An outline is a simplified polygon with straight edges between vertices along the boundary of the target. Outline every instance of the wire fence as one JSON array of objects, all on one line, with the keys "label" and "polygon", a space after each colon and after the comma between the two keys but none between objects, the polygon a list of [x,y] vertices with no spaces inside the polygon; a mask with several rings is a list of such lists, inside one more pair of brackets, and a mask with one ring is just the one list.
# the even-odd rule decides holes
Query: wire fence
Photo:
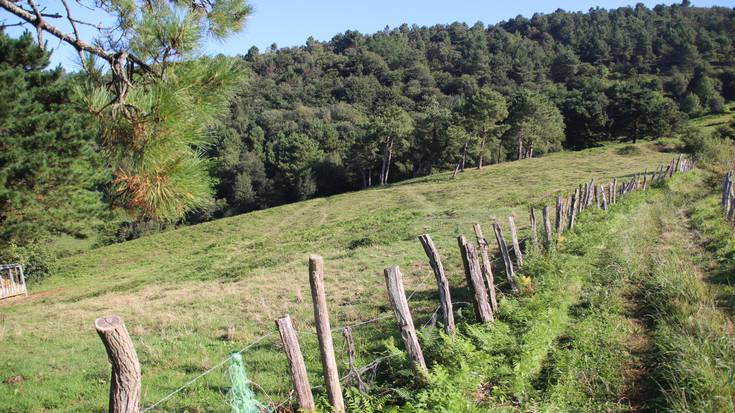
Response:
[{"label": "wire fence", "polygon": [[[186,382],[157,401],[151,404],[142,410],[142,413],[150,412],[171,399],[191,386],[201,379],[218,370],[227,364],[232,358],[234,354],[242,354],[254,347],[268,338],[276,336],[276,332],[270,332],[259,337],[239,350],[231,353],[211,367]],[[354,329],[378,322],[393,317],[391,313],[387,312],[378,316],[352,324],[330,328],[331,333],[342,331],[347,328]],[[273,399],[260,384],[250,380],[250,384],[257,388],[270,402],[273,407],[269,407],[270,411],[274,412],[288,404],[294,397],[290,395],[276,404]],[[392,354],[379,357],[357,369],[359,371],[364,371],[368,370],[373,366],[377,367],[381,363],[386,360],[397,356],[397,354]],[[418,291],[422,290],[434,276],[426,275],[408,297],[406,301],[410,301]],[[348,372],[340,378],[340,382],[344,383],[344,381],[351,377],[352,372]],[[298,331],[299,335],[305,334],[316,335],[316,333],[309,331]],[[313,391],[323,388],[323,384],[310,387]],[[438,312],[441,307],[439,307],[432,314],[432,318]],[[427,327],[431,320],[423,327]]]}]

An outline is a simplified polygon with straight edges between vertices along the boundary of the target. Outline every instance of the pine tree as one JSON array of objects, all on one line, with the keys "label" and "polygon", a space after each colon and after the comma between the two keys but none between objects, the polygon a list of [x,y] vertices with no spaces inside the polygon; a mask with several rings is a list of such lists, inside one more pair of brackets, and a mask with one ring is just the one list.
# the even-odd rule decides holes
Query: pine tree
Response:
[{"label": "pine tree", "polygon": [[[115,17],[115,27],[100,30],[94,39],[83,39],[76,26],[83,23],[75,18],[64,0],[66,16],[40,13],[33,0],[28,0],[29,9],[20,3],[9,0],[0,0],[0,6],[23,22],[36,26],[39,45],[45,45],[42,34],[49,33],[76,47],[88,76],[87,86],[78,89],[78,93],[101,122],[104,154],[113,171],[113,204],[121,206],[139,220],[177,220],[189,212],[204,207],[212,198],[212,182],[200,153],[209,140],[208,129],[226,109],[230,99],[243,77],[243,71],[234,59],[198,57],[199,50],[208,36],[220,39],[241,29],[250,10],[245,0],[181,1],[170,2],[162,1],[109,0],[95,3],[95,11]],[[74,33],[65,33],[53,24],[56,17],[68,21]],[[104,61],[105,66],[99,67],[96,60]]]},{"label": "pine tree", "polygon": [[0,108],[0,244],[12,243],[21,245],[44,240],[53,235],[66,234],[79,237],[90,235],[91,227],[104,212],[104,205],[101,201],[102,195],[97,189],[108,176],[95,141],[98,134],[98,128],[93,117],[77,108],[70,100],[73,78],[65,77],[62,69],[44,70],[49,61],[49,54],[39,48],[28,32],[17,39],[11,39],[0,30]]}]

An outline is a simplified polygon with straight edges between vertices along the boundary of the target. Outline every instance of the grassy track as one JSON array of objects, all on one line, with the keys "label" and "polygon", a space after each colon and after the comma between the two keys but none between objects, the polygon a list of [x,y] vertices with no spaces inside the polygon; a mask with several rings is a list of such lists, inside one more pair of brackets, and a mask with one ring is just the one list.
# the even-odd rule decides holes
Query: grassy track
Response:
[{"label": "grassy track", "polygon": [[[547,199],[593,176],[601,181],[653,168],[671,158],[671,154],[659,152],[655,144],[640,144],[634,150],[618,145],[487,167],[481,171],[471,170],[452,181],[449,174],[440,174],[384,188],[318,199],[238,216],[99,249],[64,259],[56,275],[40,284],[31,286],[31,297],[2,304],[1,343],[6,350],[0,356],[3,376],[22,376],[22,382],[0,392],[0,411],[96,411],[105,405],[108,370],[104,352],[91,326],[95,317],[113,312],[124,317],[136,344],[144,370],[143,399],[147,405],[263,333],[273,331],[273,319],[287,312],[293,314],[301,330],[312,329],[306,266],[307,253],[325,255],[328,297],[334,326],[359,321],[385,312],[387,303],[383,289],[382,267],[401,264],[410,290],[422,286],[410,305],[423,322],[436,306],[432,283],[421,285],[421,280],[431,280],[430,270],[416,236],[427,231],[432,234],[453,280],[462,279],[455,236],[471,233],[471,222],[489,223],[490,217],[517,213],[521,231],[525,233],[527,205]],[[285,359],[273,348],[274,338],[270,338],[244,355],[254,379],[276,398],[288,390]],[[168,411],[227,411],[221,399],[226,384],[220,374],[213,374],[163,406]],[[375,327],[357,331],[357,346],[363,353],[384,348],[380,340],[392,334],[390,319]],[[319,371],[313,336],[303,335],[311,372]],[[532,352],[522,354],[532,360],[531,376],[540,371],[543,357]],[[566,324],[563,311],[550,318],[549,323]],[[551,326],[542,324],[527,328],[543,330]],[[523,388],[529,380],[523,379],[515,384]],[[320,384],[316,374],[312,384]],[[463,290],[455,291],[460,300]]]},{"label": "grassy track", "polygon": [[[735,341],[732,330],[732,291],[729,285],[732,280],[732,258],[735,253],[732,228],[723,221],[714,196],[703,183],[705,174],[701,172],[676,177],[662,188],[628,196],[608,213],[594,212],[583,215],[576,230],[564,240],[556,254],[531,256],[523,273],[532,280],[534,294],[516,299],[504,297],[499,320],[491,328],[467,327],[460,339],[431,343],[427,351],[445,367],[434,371],[430,386],[407,398],[410,412],[452,411],[597,412],[621,411],[730,412],[735,408]],[[696,232],[696,228],[706,229],[705,236]]]}]

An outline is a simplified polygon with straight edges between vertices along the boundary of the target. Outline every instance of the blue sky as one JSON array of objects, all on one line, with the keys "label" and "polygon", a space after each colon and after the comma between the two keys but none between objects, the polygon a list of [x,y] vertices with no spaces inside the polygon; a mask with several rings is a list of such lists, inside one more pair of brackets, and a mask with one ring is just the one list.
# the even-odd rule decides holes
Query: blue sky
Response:
[{"label": "blue sky", "polygon": [[[264,51],[274,42],[280,47],[303,45],[310,35],[319,40],[330,40],[335,34],[349,30],[357,30],[364,33],[371,33],[383,29],[386,25],[392,28],[403,24],[431,25],[462,21],[471,24],[480,21],[486,24],[491,24],[520,15],[529,16],[536,12],[550,13],[559,8],[570,11],[585,11],[592,7],[612,8],[637,4],[633,1],[598,0],[594,1],[580,0],[535,1],[527,0],[504,1],[430,0],[373,0],[369,1],[329,0],[250,0],[254,10],[243,32],[233,36],[223,42],[209,41],[204,51],[208,54],[224,53],[229,55],[244,54],[253,45]],[[55,49],[52,59],[54,65],[59,63],[70,69],[76,68],[76,54],[71,47],[61,44],[50,35],[46,35],[49,47]],[[74,17],[96,23],[100,22],[100,16],[80,6],[74,1],[69,1]],[[694,0],[693,5],[735,7],[735,0]],[[80,27],[83,37],[92,33],[90,28]],[[662,1],[641,1],[651,8]],[[12,35],[17,35],[22,29],[12,28],[7,31]],[[42,1],[41,4],[47,3],[60,5],[60,1]],[[0,22],[8,16],[0,11]],[[62,21],[58,21],[59,26],[66,28]],[[53,5],[48,5],[49,10],[55,9]]]}]

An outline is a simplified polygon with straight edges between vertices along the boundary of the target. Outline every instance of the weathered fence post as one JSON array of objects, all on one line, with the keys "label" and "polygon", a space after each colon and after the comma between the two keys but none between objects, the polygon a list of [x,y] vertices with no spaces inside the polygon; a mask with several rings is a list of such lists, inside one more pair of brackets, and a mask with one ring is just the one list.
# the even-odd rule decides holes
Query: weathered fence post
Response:
[{"label": "weathered fence post", "polygon": [[586,207],[592,205],[593,200],[592,198],[594,193],[594,189],[596,186],[595,180],[593,177],[587,187],[588,194],[587,192],[586,198],[587,202]]},{"label": "weathered fence post", "polygon": [[309,278],[312,296],[316,328],[320,351],[327,394],[334,411],[340,413],[345,412],[345,407],[341,387],[339,380],[339,373],[336,362],[326,299],[324,282],[323,257],[316,255],[309,256]]},{"label": "weathered fence post", "polygon": [[138,413],[139,409],[141,389],[141,370],[137,354],[131,339],[123,321],[120,317],[114,315],[110,316],[97,318],[94,323],[97,332],[105,347],[112,368],[109,398],[109,413]]},{"label": "weathered fence post", "polygon": [[418,339],[406,297],[401,273],[398,266],[383,269],[390,302],[395,314],[396,320],[406,347],[409,358],[412,360],[414,368],[421,378],[427,368]]},{"label": "weathered fence post", "polygon": [[486,286],[489,293],[490,303],[493,313],[498,310],[494,281],[494,277],[492,271],[491,262],[489,258],[489,245],[483,233],[479,223],[476,223],[472,225],[476,236],[480,251],[482,270],[482,274],[485,280]]},{"label": "weathered fence post", "polygon": [[571,215],[569,221],[568,229],[570,230],[573,229],[578,211],[578,209],[580,201],[579,196],[580,198],[580,192],[579,188],[577,188],[573,196],[573,201],[571,206]]},{"label": "weathered fence post", "polygon": [[499,224],[495,220],[493,223],[493,227],[500,253],[504,263],[506,271],[506,276],[513,292],[518,293],[518,288],[514,270],[512,262],[509,255],[506,243],[502,234],[502,230]]},{"label": "weathered fence post", "polygon": [[555,225],[557,237],[561,236],[562,232],[563,232],[562,228],[563,214],[563,202],[561,196],[556,196]]},{"label": "weathered fence post", "polygon": [[588,192],[587,187],[587,183],[586,183],[582,186],[580,186],[580,191],[581,201],[579,204],[578,208],[578,212],[580,212],[586,209],[587,203],[587,196]]},{"label": "weathered fence post", "polygon": [[598,209],[600,209],[601,205],[601,197],[599,194],[599,188],[595,183],[594,190],[594,197],[597,210]]},{"label": "weathered fence post", "polygon": [[488,300],[485,284],[483,280],[477,255],[474,245],[468,242],[464,236],[458,236],[458,242],[462,258],[468,287],[472,293],[474,308],[477,316],[481,323],[488,323],[494,320],[493,312]]},{"label": "weathered fence post", "polygon": [[424,234],[418,237],[428,258],[436,279],[440,302],[442,317],[445,328],[445,332],[449,334],[453,332],[455,328],[455,324],[453,316],[453,309],[448,281],[445,272],[444,268],[437,250],[431,238],[428,234]]},{"label": "weathered fence post", "polygon": [[517,265],[519,268],[523,266],[523,255],[520,246],[518,235],[513,216],[512,215],[508,217],[509,223],[509,228],[511,233],[512,243],[516,260]]},{"label": "weathered fence post", "polygon": [[601,195],[602,205],[602,209],[605,211],[609,210],[608,209],[608,204],[604,186],[601,185],[599,189],[600,197]]},{"label": "weathered fence post", "polygon": [[612,184],[610,198],[611,196],[611,201],[613,204],[617,203],[617,192],[616,194],[617,188],[617,178],[614,178]]},{"label": "weathered fence post", "polygon": [[348,326],[344,327],[342,332],[345,342],[347,350],[348,361],[349,375],[354,375],[357,384],[358,390],[362,393],[367,393],[368,388],[361,376],[360,372],[357,367],[355,361],[355,355],[356,351],[354,341],[352,334],[352,328]]},{"label": "weathered fence post", "polygon": [[727,213],[728,212],[730,196],[731,192],[731,185],[732,171],[728,171],[725,175],[723,179],[722,191],[721,206],[723,210]]},{"label": "weathered fence post", "polygon": [[316,410],[304,360],[300,347],[295,329],[290,314],[276,320],[276,324],[278,328],[280,336],[289,365],[290,373],[300,410],[307,412],[313,412]]},{"label": "weathered fence post", "polygon": [[549,215],[549,206],[544,206],[542,213],[543,221],[544,225],[545,245],[547,249],[551,249],[552,245],[552,241],[553,237]]},{"label": "weathered fence post", "polygon": [[530,218],[531,236],[533,244],[535,245],[539,242],[538,241],[537,221],[534,207],[530,207]]}]

